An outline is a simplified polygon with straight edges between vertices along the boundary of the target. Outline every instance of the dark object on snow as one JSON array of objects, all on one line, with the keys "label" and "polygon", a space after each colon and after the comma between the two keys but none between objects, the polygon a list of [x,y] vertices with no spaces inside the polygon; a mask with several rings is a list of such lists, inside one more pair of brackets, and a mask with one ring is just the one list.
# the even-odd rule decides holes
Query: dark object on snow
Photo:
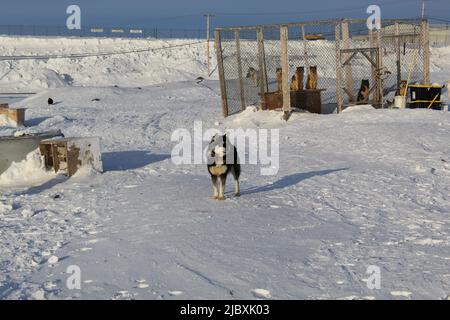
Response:
[{"label": "dark object on snow", "polygon": [[51,98],[49,98],[48,101],[48,105],[53,105],[54,103],[53,99]]},{"label": "dark object on snow", "polygon": [[416,84],[418,85],[409,85],[410,92],[411,98],[409,108],[429,108],[436,110],[441,110],[442,105],[441,96],[441,91],[444,86],[428,85],[422,85]]},{"label": "dark object on snow", "polygon": [[136,89],[140,90],[143,88],[139,87]]},{"label": "dark object on snow", "polygon": [[204,81],[204,78],[202,77],[198,77],[195,79],[197,84],[198,84]]},{"label": "dark object on snow", "polygon": [[58,194],[55,194],[53,197],[53,199],[59,199],[62,197]]},{"label": "dark object on snow", "polygon": [[100,99],[99,98],[95,98],[90,101],[100,101]]}]

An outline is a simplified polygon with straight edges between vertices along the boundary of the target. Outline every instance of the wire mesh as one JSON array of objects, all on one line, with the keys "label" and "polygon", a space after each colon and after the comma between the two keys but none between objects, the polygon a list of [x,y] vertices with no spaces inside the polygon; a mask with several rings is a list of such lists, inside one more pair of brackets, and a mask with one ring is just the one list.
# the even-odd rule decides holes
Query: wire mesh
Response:
[{"label": "wire mesh", "polygon": [[[410,83],[420,82],[426,79],[424,65],[426,57],[423,52],[427,46],[421,20],[390,20],[382,21],[382,30],[370,32],[366,24],[366,20],[335,20],[337,21],[309,22],[288,25],[288,49],[289,83],[299,67],[303,67],[304,71],[303,88],[305,88],[310,67],[317,67],[318,82],[317,89],[324,89],[322,94],[323,110],[327,113],[336,111],[338,91],[337,78],[342,78],[340,84],[345,91],[342,95],[344,105],[358,103],[358,95],[363,84],[369,83],[371,89],[381,80],[382,90],[372,90],[368,102],[375,102],[378,93],[378,101],[392,101],[400,86],[402,80],[408,80],[409,69],[411,72]],[[224,72],[222,79],[225,83],[229,115],[239,112],[247,106],[261,106],[261,93],[280,91],[281,48],[280,33],[281,25],[249,27],[220,29]],[[378,48],[378,57],[375,50],[367,50],[370,60],[362,54],[355,54],[344,67],[342,63],[351,57],[352,53],[344,52],[340,49],[361,49]],[[262,30],[262,45],[258,43],[257,29]],[[339,38],[336,38],[336,26],[340,27]],[[373,61],[379,61],[378,70],[374,65]]]}]

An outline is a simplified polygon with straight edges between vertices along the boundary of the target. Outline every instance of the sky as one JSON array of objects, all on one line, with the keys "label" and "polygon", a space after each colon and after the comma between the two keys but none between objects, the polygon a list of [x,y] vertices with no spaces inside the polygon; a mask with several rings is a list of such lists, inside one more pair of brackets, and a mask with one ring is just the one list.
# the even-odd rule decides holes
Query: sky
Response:
[{"label": "sky", "polygon": [[[272,23],[294,22],[333,18],[367,18],[366,9],[368,5],[375,4],[380,5],[382,12],[382,18],[410,18],[420,16],[421,8],[421,0],[306,0],[166,0],[17,0],[0,0],[0,25],[28,25],[51,26],[64,26],[67,18],[66,9],[69,5],[75,4],[80,6],[82,15],[82,26],[127,27],[149,27],[192,29],[205,28],[204,13],[213,13],[212,27],[236,25],[248,25]],[[450,23],[450,0],[426,0],[427,15],[434,18]]]}]

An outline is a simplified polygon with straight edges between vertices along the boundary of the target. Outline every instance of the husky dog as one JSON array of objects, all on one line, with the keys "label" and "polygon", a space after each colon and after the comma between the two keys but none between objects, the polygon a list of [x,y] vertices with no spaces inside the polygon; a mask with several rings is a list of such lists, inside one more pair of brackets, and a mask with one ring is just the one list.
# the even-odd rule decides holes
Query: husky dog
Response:
[{"label": "husky dog", "polygon": [[295,74],[292,76],[291,85],[291,90],[294,91],[299,91],[303,90],[304,71],[304,67],[297,67]]},{"label": "husky dog", "polygon": [[228,174],[231,173],[235,180],[235,196],[240,196],[239,178],[241,171],[236,147],[231,144],[225,135],[216,134],[212,139],[208,147],[207,152],[208,163],[207,167],[211,177],[213,188],[213,198],[219,200],[224,200],[224,196],[226,181]]},{"label": "husky dog", "polygon": [[317,70],[317,66],[311,66],[309,69],[307,80],[306,89],[311,89],[316,90],[317,88],[318,75]]},{"label": "husky dog", "polygon": [[365,79],[363,80],[362,80],[360,89],[358,93],[357,99],[357,103],[360,104],[364,104],[368,102],[369,98],[370,91],[370,87],[369,80]]},{"label": "husky dog", "polygon": [[255,87],[259,86],[259,77],[258,72],[255,68],[251,67],[250,67],[247,72],[246,78],[249,79],[251,79]]},{"label": "husky dog", "polygon": [[278,92],[282,92],[282,68],[277,68],[276,71],[277,86],[277,90]]},{"label": "husky dog", "polygon": [[407,92],[407,81],[403,80],[400,82],[399,95],[402,96],[406,96]]}]

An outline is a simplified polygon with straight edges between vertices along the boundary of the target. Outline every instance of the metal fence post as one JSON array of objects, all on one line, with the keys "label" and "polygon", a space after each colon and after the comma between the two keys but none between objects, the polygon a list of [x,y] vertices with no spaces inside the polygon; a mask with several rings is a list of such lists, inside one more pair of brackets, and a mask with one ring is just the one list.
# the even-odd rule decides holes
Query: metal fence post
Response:
[{"label": "metal fence post", "polygon": [[218,73],[219,75],[220,87],[222,103],[222,112],[224,117],[228,117],[228,104],[226,88],[225,78],[224,74],[223,61],[220,30],[215,30],[215,47],[217,59]]}]

